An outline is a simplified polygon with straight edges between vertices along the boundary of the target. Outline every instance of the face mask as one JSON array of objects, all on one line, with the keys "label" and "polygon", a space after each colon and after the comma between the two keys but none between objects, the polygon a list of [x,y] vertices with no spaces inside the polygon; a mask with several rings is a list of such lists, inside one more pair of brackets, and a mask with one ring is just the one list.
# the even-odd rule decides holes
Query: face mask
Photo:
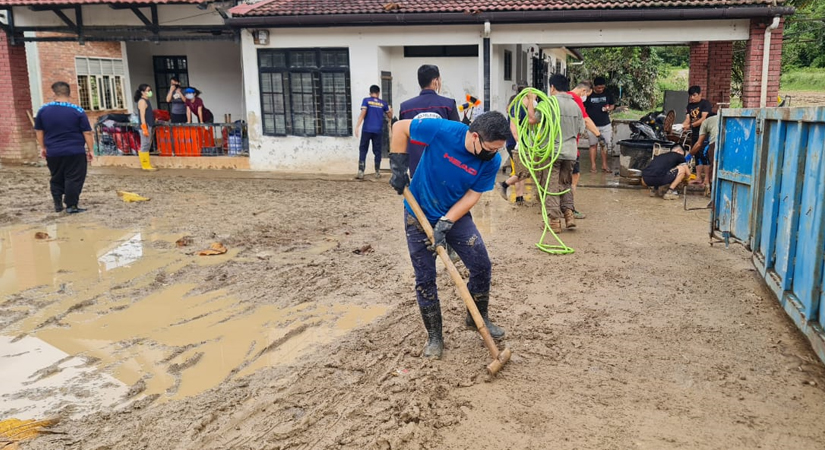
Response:
[{"label": "face mask", "polygon": [[153,94],[153,92],[149,91],[147,92],[145,92],[146,98],[152,98]]},{"label": "face mask", "polygon": [[194,99],[195,95],[193,94],[187,94],[186,93],[185,98],[190,100]]},{"label": "face mask", "polygon": [[585,102],[587,100],[588,96],[584,95],[582,96],[581,97],[582,101]]},{"label": "face mask", "polygon": [[490,161],[496,156],[497,152],[492,152],[485,150],[483,150],[476,155],[480,160],[485,161]]}]

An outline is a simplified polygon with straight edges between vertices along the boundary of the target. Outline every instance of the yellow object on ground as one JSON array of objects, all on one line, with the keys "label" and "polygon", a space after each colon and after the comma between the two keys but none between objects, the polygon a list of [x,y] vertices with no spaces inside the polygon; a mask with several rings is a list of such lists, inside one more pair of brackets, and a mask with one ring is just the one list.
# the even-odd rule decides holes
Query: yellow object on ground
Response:
[{"label": "yellow object on ground", "polygon": [[148,201],[151,199],[139,195],[135,193],[123,191],[116,191],[117,195],[125,202],[135,202]]},{"label": "yellow object on ground", "polygon": [[150,162],[150,154],[147,152],[140,152],[138,153],[142,169],[148,171],[157,171],[158,169],[152,166]]},{"label": "yellow object on ground", "polygon": [[210,248],[199,252],[198,253],[199,256],[207,256],[218,255],[223,254],[227,252],[227,248],[223,244],[219,242],[214,242],[216,243],[211,244]]},{"label": "yellow object on ground", "polygon": [[18,448],[19,442],[32,439],[43,433],[43,429],[59,423],[57,419],[50,419],[37,421],[33,419],[28,420],[10,419],[0,421],[0,450],[8,450]]}]

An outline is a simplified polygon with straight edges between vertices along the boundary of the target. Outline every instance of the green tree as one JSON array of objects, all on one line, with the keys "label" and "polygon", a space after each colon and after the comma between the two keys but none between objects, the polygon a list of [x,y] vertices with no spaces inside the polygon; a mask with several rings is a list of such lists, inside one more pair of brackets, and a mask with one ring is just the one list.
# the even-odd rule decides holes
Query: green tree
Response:
[{"label": "green tree", "polygon": [[787,5],[797,7],[796,13],[786,19],[783,38],[784,42],[782,63],[784,69],[808,67],[825,68],[825,2],[813,0],[788,0]]},{"label": "green tree", "polygon": [[657,82],[659,75],[659,67],[662,61],[653,47],[622,47],[620,48],[594,48],[580,50],[585,62],[581,65],[575,66],[568,66],[571,79],[575,82],[582,80],[591,80],[596,77],[601,76],[607,79],[608,89],[621,95],[621,104],[637,109],[648,110],[655,106],[657,102]]}]

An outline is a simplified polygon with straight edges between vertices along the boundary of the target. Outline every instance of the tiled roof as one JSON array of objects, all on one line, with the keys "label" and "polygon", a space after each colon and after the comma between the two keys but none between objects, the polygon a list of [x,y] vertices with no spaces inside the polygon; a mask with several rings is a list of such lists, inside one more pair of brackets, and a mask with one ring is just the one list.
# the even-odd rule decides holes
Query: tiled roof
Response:
[{"label": "tiled roof", "polygon": [[[264,0],[256,3],[238,5],[229,11],[235,16],[278,16],[358,14],[437,13],[469,13],[511,11],[584,10],[656,8],[671,8],[751,6],[766,6],[774,4],[774,0],[520,0],[488,0],[484,1],[472,0],[332,0]],[[775,3],[784,3],[784,0]]]},{"label": "tiled roof", "polygon": [[106,4],[139,4],[143,5],[156,4],[196,4],[205,2],[205,0],[0,0],[0,6],[14,6],[51,5],[83,5]]}]

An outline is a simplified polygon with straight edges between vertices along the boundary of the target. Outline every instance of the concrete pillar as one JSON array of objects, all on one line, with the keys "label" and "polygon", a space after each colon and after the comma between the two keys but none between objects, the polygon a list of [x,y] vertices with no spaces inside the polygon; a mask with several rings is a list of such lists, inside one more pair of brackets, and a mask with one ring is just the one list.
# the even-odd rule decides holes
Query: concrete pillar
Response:
[{"label": "concrete pillar", "polygon": [[705,93],[708,86],[708,73],[709,51],[709,42],[690,43],[689,83],[689,86],[697,85],[701,87],[703,93]]},{"label": "concrete pillar", "polygon": [[722,107],[729,107],[731,92],[733,41],[719,41],[710,43],[708,49],[708,57],[709,63],[708,68],[707,89],[703,89],[704,97],[713,104],[715,112],[720,103],[723,103]]},{"label": "concrete pillar", "polygon": [[[760,99],[762,75],[762,63],[764,51],[764,39],[766,27],[771,23],[771,19],[752,19],[750,27],[750,37],[747,43],[743,76],[742,96],[743,106],[747,108],[758,108],[760,104]],[[767,93],[767,107],[777,106],[777,97],[779,92],[784,24],[784,19],[782,19],[778,28],[771,33],[771,42],[769,51],[769,61]]]},{"label": "concrete pillar", "polygon": [[32,108],[27,66],[26,52],[24,44],[11,45],[5,32],[0,31],[0,111],[3,111],[3,120],[0,120],[0,162],[8,162],[17,163],[34,160],[38,157],[36,146],[34,131],[27,114]]}]

